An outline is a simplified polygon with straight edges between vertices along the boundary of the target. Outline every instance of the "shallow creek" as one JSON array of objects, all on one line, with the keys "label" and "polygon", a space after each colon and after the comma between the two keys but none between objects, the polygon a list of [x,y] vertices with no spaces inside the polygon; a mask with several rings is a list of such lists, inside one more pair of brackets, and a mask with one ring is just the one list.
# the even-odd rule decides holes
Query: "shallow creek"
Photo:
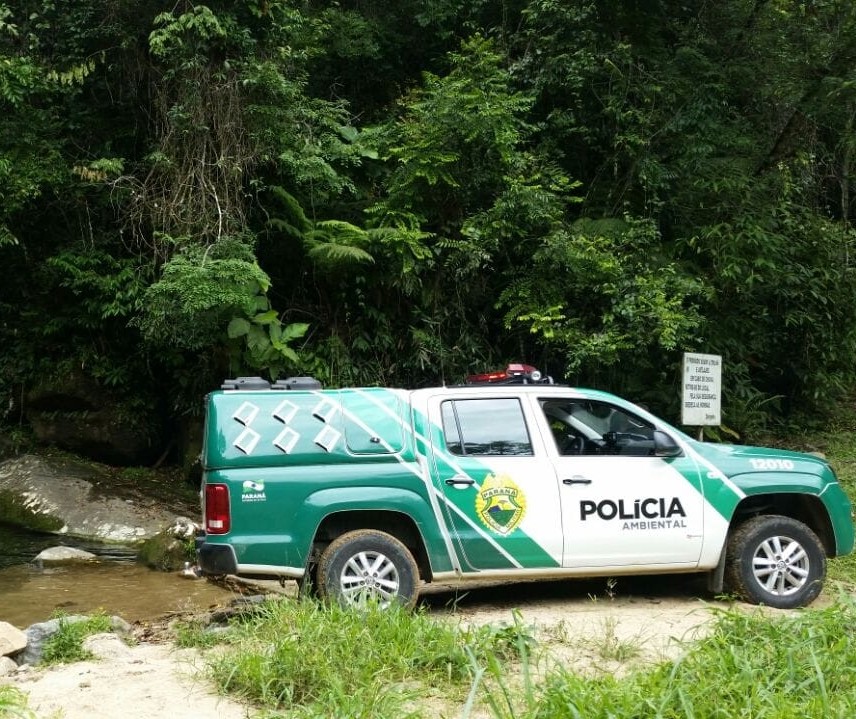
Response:
[{"label": "shallow creek", "polygon": [[[206,581],[186,579],[175,573],[156,572],[136,563],[134,551],[121,546],[92,544],[49,535],[29,533],[0,524],[0,619],[21,628],[49,618],[58,610],[69,614],[94,612],[99,610],[118,615],[130,622],[152,619],[174,611],[200,610],[229,599],[233,593]],[[60,544],[81,548],[96,554],[99,560],[95,562],[41,568],[31,562],[42,549]]]}]

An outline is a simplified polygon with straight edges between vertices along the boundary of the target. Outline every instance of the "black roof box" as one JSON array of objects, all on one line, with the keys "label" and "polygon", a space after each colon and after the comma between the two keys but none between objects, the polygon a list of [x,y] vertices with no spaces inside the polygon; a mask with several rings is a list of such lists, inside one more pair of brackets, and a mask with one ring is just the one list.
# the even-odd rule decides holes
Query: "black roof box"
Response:
[{"label": "black roof box", "polygon": [[273,384],[272,389],[277,390],[318,390],[322,389],[322,383],[318,380],[309,376],[299,376],[278,380]]},{"label": "black roof box", "polygon": [[266,380],[257,376],[239,377],[232,379],[226,379],[220,387],[224,390],[265,390],[270,389],[270,383]]}]

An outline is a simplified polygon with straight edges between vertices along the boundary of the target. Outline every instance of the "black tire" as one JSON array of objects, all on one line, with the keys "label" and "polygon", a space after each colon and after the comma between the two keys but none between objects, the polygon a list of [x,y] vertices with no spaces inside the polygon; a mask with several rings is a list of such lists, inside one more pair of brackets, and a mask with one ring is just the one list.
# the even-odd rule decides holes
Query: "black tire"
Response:
[{"label": "black tire", "polygon": [[308,565],[304,576],[297,580],[298,594],[298,598],[303,599],[313,599],[318,598],[317,565],[313,563]]},{"label": "black tire", "polygon": [[808,605],[820,594],[826,574],[826,555],[823,545],[815,533],[805,524],[792,518],[778,515],[765,515],[751,518],[736,529],[729,540],[726,561],[726,586],[746,601],[782,609],[790,609]]},{"label": "black tire", "polygon": [[356,530],[342,535],[332,542],[323,553],[319,562],[317,574],[318,592],[322,598],[347,606],[361,607],[371,603],[384,608],[396,603],[408,608],[414,606],[418,592],[418,568],[412,555],[405,545],[392,535],[376,530]]}]

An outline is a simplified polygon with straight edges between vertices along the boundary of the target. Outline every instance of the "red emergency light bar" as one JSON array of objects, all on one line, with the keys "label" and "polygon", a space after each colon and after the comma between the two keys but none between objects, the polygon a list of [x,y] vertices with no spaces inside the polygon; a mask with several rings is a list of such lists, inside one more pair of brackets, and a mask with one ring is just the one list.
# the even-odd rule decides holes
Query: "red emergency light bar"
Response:
[{"label": "red emergency light bar", "polygon": [[552,384],[552,377],[543,377],[539,370],[533,366],[519,363],[511,363],[503,370],[471,375],[466,378],[466,384],[530,384],[543,383]]}]

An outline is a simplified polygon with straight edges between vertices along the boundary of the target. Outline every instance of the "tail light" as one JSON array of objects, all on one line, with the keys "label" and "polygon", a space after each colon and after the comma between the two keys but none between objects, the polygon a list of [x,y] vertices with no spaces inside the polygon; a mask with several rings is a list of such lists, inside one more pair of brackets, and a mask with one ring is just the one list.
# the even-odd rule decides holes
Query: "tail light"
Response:
[{"label": "tail light", "polygon": [[205,489],[205,529],[207,534],[227,534],[230,530],[230,506],[228,485],[223,484],[206,484]]}]

